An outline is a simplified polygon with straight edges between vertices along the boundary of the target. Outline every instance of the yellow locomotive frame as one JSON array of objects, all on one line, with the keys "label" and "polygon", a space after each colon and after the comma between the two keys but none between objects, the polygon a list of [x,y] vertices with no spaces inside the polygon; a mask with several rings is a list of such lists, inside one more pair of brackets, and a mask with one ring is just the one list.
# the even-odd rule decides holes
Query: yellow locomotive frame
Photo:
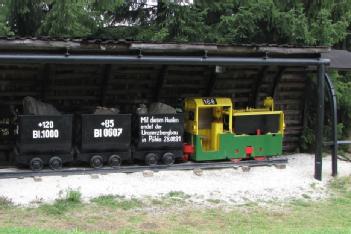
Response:
[{"label": "yellow locomotive frame", "polygon": [[[282,141],[285,127],[284,120],[284,115],[282,111],[274,111],[274,103],[272,98],[266,98],[264,102],[264,108],[257,109],[249,108],[242,110],[237,110],[233,109],[233,104],[230,98],[187,98],[185,101],[185,129],[187,142],[194,145],[195,151],[191,158],[196,161],[230,159],[235,158],[243,158],[261,156],[272,156],[282,154]],[[269,119],[269,123],[274,125],[274,132],[265,132],[262,134],[258,131],[254,134],[243,134],[235,131],[235,124],[232,120],[237,118],[243,120],[253,118],[262,119]],[[273,118],[273,123],[270,119]]]}]

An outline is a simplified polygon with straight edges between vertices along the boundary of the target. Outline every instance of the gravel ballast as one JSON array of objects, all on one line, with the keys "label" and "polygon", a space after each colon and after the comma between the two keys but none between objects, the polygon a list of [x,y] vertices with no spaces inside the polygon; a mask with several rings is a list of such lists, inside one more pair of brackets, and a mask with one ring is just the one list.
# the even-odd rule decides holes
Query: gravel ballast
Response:
[{"label": "gravel ballast", "polygon": [[[314,156],[307,154],[295,154],[288,156],[289,162],[286,169],[278,169],[274,167],[256,167],[247,172],[237,169],[205,170],[198,176],[192,171],[167,171],[155,172],[147,176],[141,172],[129,174],[120,173],[101,175],[75,175],[63,177],[59,176],[51,176],[36,178],[12,179],[0,179],[0,197],[5,197],[11,200],[15,205],[30,205],[39,202],[52,202],[56,199],[62,197],[69,190],[80,190],[83,199],[87,201],[95,197],[106,195],[117,195],[131,198],[160,197],[172,191],[178,191],[190,195],[190,199],[195,202],[200,202],[214,199],[237,204],[248,202],[287,201],[293,199],[306,198],[316,200],[326,198],[328,194],[327,185],[331,178],[331,161],[329,156],[323,159],[323,182],[318,181],[313,178],[314,168]],[[351,163],[339,160],[339,176],[351,175]]]}]

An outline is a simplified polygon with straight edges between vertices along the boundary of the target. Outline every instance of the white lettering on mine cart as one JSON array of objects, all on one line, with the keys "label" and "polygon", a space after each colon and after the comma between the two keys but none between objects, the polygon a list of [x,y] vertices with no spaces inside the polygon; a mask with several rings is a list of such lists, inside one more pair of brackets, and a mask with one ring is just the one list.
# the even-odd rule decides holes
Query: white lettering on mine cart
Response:
[{"label": "white lettering on mine cart", "polygon": [[42,130],[33,130],[32,133],[32,138],[35,139],[46,139],[55,138],[59,138],[59,130],[57,129],[53,129],[54,127],[54,122],[52,121],[43,121],[38,123],[38,127],[44,129]]},{"label": "white lettering on mine cart", "polygon": [[106,128],[101,128],[93,129],[94,138],[111,137],[118,137],[122,134],[123,130],[122,128],[114,128],[115,124],[114,120],[112,119],[108,119],[101,122],[101,126],[105,127]]},{"label": "white lettering on mine cart", "polygon": [[154,116],[149,117],[142,117],[140,120],[140,137],[142,143],[177,143],[182,142],[182,138],[181,133],[179,130],[178,124],[180,123],[180,119],[175,116],[170,117],[166,116],[159,117]]}]

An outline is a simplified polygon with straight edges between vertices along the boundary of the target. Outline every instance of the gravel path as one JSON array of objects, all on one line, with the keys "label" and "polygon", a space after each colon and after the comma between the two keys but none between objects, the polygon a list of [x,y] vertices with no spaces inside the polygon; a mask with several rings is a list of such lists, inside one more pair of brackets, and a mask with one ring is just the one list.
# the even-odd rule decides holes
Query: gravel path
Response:
[{"label": "gravel path", "polygon": [[[38,202],[51,202],[63,195],[68,189],[79,190],[82,194],[83,199],[87,201],[92,198],[103,195],[121,195],[119,196],[142,198],[146,196],[158,197],[173,191],[180,191],[190,195],[192,200],[196,202],[202,202],[212,198],[232,203],[241,203],[251,201],[257,202],[274,200],[283,201],[299,198],[323,199],[328,195],[327,184],[331,177],[331,166],[330,157],[323,159],[323,182],[313,180],[314,156],[307,154],[295,154],[288,156],[289,162],[286,169],[278,169],[274,167],[256,167],[247,172],[237,169],[208,170],[203,172],[203,176],[197,176],[191,171],[165,171],[156,173],[151,177],[144,177],[143,173],[96,175],[82,175],[62,177],[56,176],[42,177],[40,181],[36,181],[32,178],[18,179],[0,179],[0,196],[10,198],[15,204],[28,205]],[[351,175],[351,163],[339,161],[339,172],[340,176]]]}]

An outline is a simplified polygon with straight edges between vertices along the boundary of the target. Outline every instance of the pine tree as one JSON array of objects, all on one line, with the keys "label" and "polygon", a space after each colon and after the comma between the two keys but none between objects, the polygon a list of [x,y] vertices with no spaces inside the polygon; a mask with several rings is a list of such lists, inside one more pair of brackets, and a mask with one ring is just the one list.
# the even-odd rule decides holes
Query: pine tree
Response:
[{"label": "pine tree", "polygon": [[48,7],[48,1],[38,0],[9,0],[7,2],[9,13],[8,18],[11,29],[16,35],[23,36],[31,36],[35,35],[42,22],[43,18],[44,17]]}]

